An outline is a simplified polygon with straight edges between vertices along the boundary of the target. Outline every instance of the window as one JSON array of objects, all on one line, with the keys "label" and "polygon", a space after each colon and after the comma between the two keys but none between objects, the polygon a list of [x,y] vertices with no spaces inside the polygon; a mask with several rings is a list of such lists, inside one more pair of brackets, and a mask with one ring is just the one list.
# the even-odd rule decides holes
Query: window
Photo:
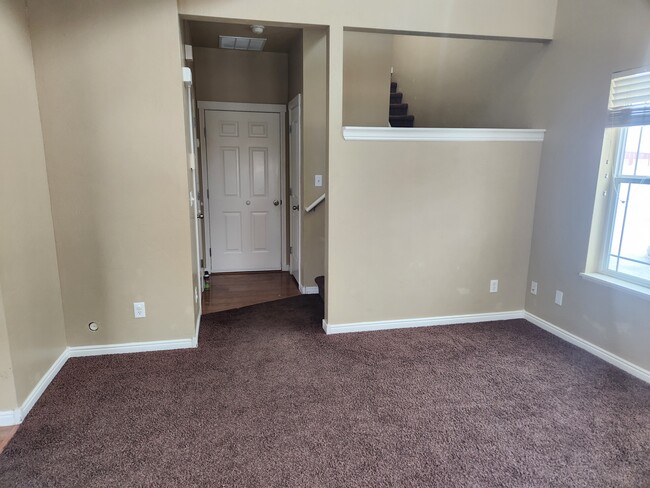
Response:
[{"label": "window", "polygon": [[[650,288],[650,67],[631,72],[619,73],[612,78],[609,106],[609,127],[606,132],[601,173],[603,181],[599,183],[600,203],[597,196],[594,222],[600,221],[601,236],[596,236],[599,258],[595,262],[594,271]],[[592,241],[594,236],[592,228]]]},{"label": "window", "polygon": [[609,234],[602,272],[650,286],[650,125],[628,127],[619,129],[616,147],[616,162],[611,187]]}]

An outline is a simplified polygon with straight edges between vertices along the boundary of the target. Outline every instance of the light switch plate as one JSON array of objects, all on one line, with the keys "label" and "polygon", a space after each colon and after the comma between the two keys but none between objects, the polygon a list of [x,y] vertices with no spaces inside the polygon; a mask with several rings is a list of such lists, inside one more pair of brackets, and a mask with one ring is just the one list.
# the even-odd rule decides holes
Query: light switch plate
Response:
[{"label": "light switch plate", "polygon": [[322,175],[315,175],[315,186],[318,187],[322,187],[323,185],[323,179]]}]

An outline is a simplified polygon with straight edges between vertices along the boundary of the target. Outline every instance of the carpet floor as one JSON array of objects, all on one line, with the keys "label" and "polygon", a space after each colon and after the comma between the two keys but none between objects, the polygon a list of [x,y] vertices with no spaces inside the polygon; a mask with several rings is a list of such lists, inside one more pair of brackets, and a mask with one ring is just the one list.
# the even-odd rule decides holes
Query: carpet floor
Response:
[{"label": "carpet floor", "polygon": [[61,370],[0,457],[0,487],[178,486],[271,487],[497,486],[650,487],[650,386],[522,320],[328,336],[321,331],[322,304],[317,296],[302,296],[204,316],[198,349],[71,359]]}]

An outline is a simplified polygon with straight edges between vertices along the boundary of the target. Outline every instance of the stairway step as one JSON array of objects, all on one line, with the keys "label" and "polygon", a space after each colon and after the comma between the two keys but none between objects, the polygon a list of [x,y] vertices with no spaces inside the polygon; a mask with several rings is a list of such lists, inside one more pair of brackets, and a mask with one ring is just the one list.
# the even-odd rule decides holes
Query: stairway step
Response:
[{"label": "stairway step", "polygon": [[390,87],[390,93],[396,93],[397,91],[397,83],[395,82],[391,82]]},{"label": "stairway step", "polygon": [[390,104],[390,108],[389,115],[393,116],[402,115],[407,115],[408,113],[408,104],[406,103],[402,103],[398,104]]},{"label": "stairway step", "polygon": [[390,103],[393,104],[400,104],[402,101],[403,94],[401,92],[397,92],[395,93],[391,93],[390,96]]},{"label": "stairway step", "polygon": [[414,115],[400,115],[398,116],[389,116],[389,122],[392,127],[414,127]]}]

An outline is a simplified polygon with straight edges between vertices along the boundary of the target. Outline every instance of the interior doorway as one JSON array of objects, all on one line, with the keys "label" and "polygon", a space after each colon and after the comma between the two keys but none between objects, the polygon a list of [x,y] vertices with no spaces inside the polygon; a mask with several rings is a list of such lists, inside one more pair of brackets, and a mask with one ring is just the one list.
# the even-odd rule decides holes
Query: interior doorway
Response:
[{"label": "interior doorway", "polygon": [[[196,79],[197,123],[200,187],[200,208],[205,219],[201,222],[202,270],[209,278],[209,290],[204,292],[204,313],[209,313],[215,294],[227,293],[220,283],[224,278],[243,280],[241,276],[226,277],[223,273],[256,273],[260,271],[281,273],[280,282],[286,278],[297,293],[318,293],[314,278],[323,274],[325,255],[325,205],[314,208],[324,198],[326,177],[327,143],[327,29],[317,26],[264,25],[257,21],[184,19],[183,23],[185,52]],[[280,171],[278,192],[273,178],[275,171],[271,155],[278,152],[259,135],[275,133],[270,120],[250,120],[249,116],[268,116],[279,117]],[[240,294],[249,296],[252,291],[242,288]],[[236,204],[228,208],[224,200]]]}]

